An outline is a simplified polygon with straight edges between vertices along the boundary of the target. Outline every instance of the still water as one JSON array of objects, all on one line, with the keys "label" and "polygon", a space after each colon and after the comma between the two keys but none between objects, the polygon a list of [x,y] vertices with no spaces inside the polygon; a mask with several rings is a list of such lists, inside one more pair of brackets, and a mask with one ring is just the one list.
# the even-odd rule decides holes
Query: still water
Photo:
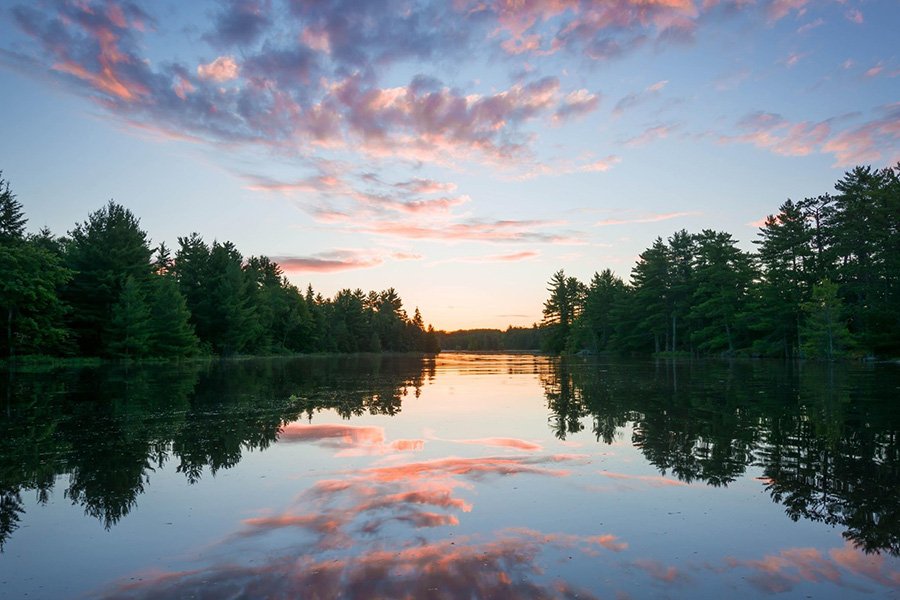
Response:
[{"label": "still water", "polygon": [[511,355],[442,354],[435,360],[390,355],[217,362],[203,365],[87,368],[0,376],[0,598],[717,598],[728,597],[831,598],[900,597],[900,365],[789,365],[767,362],[627,362]]}]

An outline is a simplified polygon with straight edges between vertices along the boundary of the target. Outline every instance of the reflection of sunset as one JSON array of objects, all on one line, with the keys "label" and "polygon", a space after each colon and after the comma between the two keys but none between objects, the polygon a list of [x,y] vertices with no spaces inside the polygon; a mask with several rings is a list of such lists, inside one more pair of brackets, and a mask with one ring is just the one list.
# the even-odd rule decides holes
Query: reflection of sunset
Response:
[{"label": "reflection of sunset", "polygon": [[541,451],[543,447],[539,444],[515,438],[509,438],[493,437],[491,438],[446,440],[456,443],[474,445],[488,446],[515,449],[525,451]]},{"label": "reflection of sunset", "polygon": [[314,443],[322,446],[339,449],[337,456],[350,456],[418,451],[422,450],[424,446],[424,440],[399,439],[389,443],[385,443],[385,434],[383,428],[377,427],[325,424],[316,425],[296,423],[289,423],[280,429],[278,440],[283,443],[300,442]]}]

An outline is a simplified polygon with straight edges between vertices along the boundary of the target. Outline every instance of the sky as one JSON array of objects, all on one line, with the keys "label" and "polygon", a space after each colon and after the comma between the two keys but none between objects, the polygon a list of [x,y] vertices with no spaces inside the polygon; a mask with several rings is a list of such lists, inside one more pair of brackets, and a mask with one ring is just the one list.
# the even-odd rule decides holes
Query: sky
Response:
[{"label": "sky", "polygon": [[860,163],[882,168],[900,161],[900,3],[896,0],[387,0],[93,1],[0,1],[0,169],[25,209],[31,231],[46,226],[60,236],[112,199],[133,211],[153,241],[177,249],[177,238],[197,231],[207,242],[231,240],[245,256],[266,255],[280,263],[291,282],[331,296],[341,288],[397,289],[408,312],[419,306],[426,321],[440,330],[539,323],[549,277],[560,268],[584,281],[606,267],[627,280],[636,258],[656,237],[708,228],[728,231],[749,251],[762,219],[786,200],[828,193],[845,171]]}]

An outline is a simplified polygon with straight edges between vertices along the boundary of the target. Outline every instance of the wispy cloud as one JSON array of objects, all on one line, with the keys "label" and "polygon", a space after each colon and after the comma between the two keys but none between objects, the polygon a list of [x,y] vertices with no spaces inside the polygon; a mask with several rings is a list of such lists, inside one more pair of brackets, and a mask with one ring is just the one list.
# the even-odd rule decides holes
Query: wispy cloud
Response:
[{"label": "wispy cloud", "polygon": [[835,166],[844,167],[867,162],[875,162],[894,159],[900,151],[900,102],[878,108],[879,116],[861,124],[847,126],[858,114],[843,115],[822,121],[793,123],[776,113],[757,112],[747,115],[738,122],[738,128],[745,132],[733,136],[719,135],[719,141],[724,143],[743,142],[786,156],[805,156],[815,152],[834,154],[836,160]]},{"label": "wispy cloud", "polygon": [[648,128],[639,134],[624,141],[624,145],[631,148],[643,146],[666,138],[679,129],[680,124],[675,123],[656,125]]},{"label": "wispy cloud", "polygon": [[384,259],[379,256],[373,256],[363,252],[348,250],[336,250],[317,253],[309,256],[277,256],[271,257],[273,261],[277,262],[286,273],[316,272],[321,273],[371,268],[383,264]]},{"label": "wispy cloud", "polygon": [[849,21],[858,24],[862,24],[864,21],[864,17],[863,13],[859,10],[854,8],[855,9],[850,9],[844,13],[845,18]]},{"label": "wispy cloud", "polygon": [[451,263],[482,263],[505,262],[517,262],[527,260],[538,257],[540,253],[536,251],[529,250],[511,253],[460,257],[446,259],[433,262],[432,265]]},{"label": "wispy cloud", "polygon": [[594,223],[594,227],[602,227],[607,226],[629,224],[650,223],[663,221],[701,214],[697,212],[685,211],[680,212],[675,212],[647,215],[633,218],[621,219],[616,218],[606,219]]},{"label": "wispy cloud", "polygon": [[666,80],[661,80],[646,87],[644,90],[630,93],[622,97],[616,104],[613,109],[613,115],[618,116],[644,103],[650,99],[657,97],[669,82]]}]

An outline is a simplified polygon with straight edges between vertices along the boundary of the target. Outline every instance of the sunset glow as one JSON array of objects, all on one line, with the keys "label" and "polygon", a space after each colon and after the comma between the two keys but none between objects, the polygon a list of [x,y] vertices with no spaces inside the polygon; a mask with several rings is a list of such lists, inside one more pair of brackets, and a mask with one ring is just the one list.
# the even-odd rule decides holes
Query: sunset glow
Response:
[{"label": "sunset glow", "polygon": [[4,90],[5,131],[0,166],[27,210],[31,226],[63,234],[110,198],[131,209],[157,244],[197,231],[206,239],[230,240],[245,254],[276,258],[293,283],[332,295],[341,288],[398,289],[410,314],[416,305],[435,328],[501,327],[539,322],[546,281],[559,267],[584,281],[607,266],[626,280],[635,258],[656,236],[711,227],[731,232],[750,250],[761,218],[787,199],[826,194],[845,169],[861,163],[883,168],[900,160],[900,56],[896,52],[897,3],[891,1],[719,0],[506,2],[238,0],[223,2],[75,0],[49,3],[8,2],[0,13],[0,83]]}]

